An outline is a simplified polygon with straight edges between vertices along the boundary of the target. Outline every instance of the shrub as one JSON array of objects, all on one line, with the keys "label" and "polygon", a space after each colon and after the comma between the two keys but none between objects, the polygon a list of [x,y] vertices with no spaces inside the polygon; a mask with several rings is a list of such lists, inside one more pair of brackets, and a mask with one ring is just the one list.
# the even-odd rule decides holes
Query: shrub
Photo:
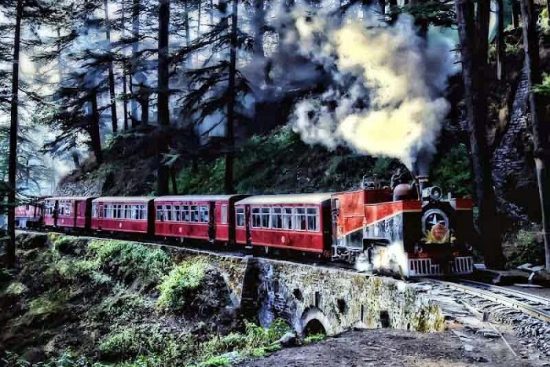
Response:
[{"label": "shrub", "polygon": [[199,364],[200,367],[219,367],[230,366],[231,362],[229,358],[226,356],[214,356],[216,357],[211,357],[209,358],[205,361]]},{"label": "shrub", "polygon": [[304,344],[309,344],[319,342],[324,340],[325,338],[326,340],[326,334],[314,334],[307,336],[304,340]]},{"label": "shrub", "polygon": [[3,293],[6,295],[14,296],[18,296],[23,294],[27,292],[28,288],[22,283],[18,282],[13,282],[9,284],[9,285]]},{"label": "shrub", "polygon": [[65,290],[57,290],[59,291],[48,292],[32,300],[29,304],[29,314],[35,316],[54,314],[61,312],[65,307],[66,302],[69,300],[70,296],[69,292]]},{"label": "shrub", "polygon": [[99,262],[101,268],[105,271],[121,277],[126,281],[131,281],[138,279],[144,286],[148,286],[158,283],[171,266],[170,256],[160,249],[154,249],[149,246],[142,245],[124,241],[112,240],[94,240],[89,243],[88,248],[93,257]]},{"label": "shrub", "polygon": [[515,267],[527,263],[531,263],[534,265],[544,264],[545,255],[542,234],[542,228],[538,225],[532,225],[521,229],[514,233],[508,236],[505,245],[508,261],[508,266]]},{"label": "shrub", "polygon": [[172,310],[180,310],[184,308],[193,292],[200,286],[206,272],[208,266],[205,258],[195,258],[182,263],[175,268],[165,277],[159,286],[160,294],[158,301],[158,305],[161,309]]},{"label": "shrub", "polygon": [[201,355],[205,358],[212,357],[226,353],[238,351],[241,356],[262,357],[269,353],[280,349],[281,347],[277,341],[286,333],[291,330],[287,323],[284,320],[278,319],[273,322],[269,328],[264,328],[255,324],[245,321],[245,330],[244,334],[237,333],[233,333],[220,337],[216,337],[210,340],[203,345]]},{"label": "shrub", "polygon": [[434,184],[436,184],[442,188],[444,192],[451,192],[459,197],[470,195],[472,191],[472,181],[469,156],[467,148],[465,144],[460,144],[457,146],[452,148],[437,161],[433,164],[431,175]]}]

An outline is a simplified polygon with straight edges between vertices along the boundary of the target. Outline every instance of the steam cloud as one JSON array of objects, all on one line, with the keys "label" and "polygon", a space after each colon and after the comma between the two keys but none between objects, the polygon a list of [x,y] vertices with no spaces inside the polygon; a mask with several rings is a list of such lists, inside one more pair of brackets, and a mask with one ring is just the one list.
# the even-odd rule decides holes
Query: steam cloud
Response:
[{"label": "steam cloud", "polygon": [[[450,106],[442,94],[446,86],[448,76],[454,73],[453,42],[436,30],[431,29],[426,40],[416,35],[411,17],[402,16],[392,27],[382,23],[372,14],[360,19],[346,19],[340,22],[331,22],[329,17],[320,14],[312,16],[310,10],[303,8],[293,12],[295,23],[295,34],[288,39],[299,44],[299,52],[320,64],[331,76],[331,83],[322,95],[302,100],[296,105],[293,118],[293,127],[306,143],[320,143],[332,149],[339,145],[347,146],[363,154],[392,157],[400,160],[411,170],[415,165],[428,166],[441,128],[441,123],[448,113]],[[417,162],[417,156],[422,156],[426,162]]]}]

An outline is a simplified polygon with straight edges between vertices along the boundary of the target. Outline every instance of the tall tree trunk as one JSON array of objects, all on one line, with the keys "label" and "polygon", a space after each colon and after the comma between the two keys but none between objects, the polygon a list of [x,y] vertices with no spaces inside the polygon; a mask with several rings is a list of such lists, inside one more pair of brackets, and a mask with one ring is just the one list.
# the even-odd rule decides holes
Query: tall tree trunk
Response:
[{"label": "tall tree trunk", "polygon": [[501,268],[504,264],[501,246],[499,224],[496,208],[496,200],[492,180],[490,154],[487,138],[487,128],[486,123],[488,116],[486,87],[483,79],[487,68],[488,36],[488,25],[490,10],[488,2],[482,1],[477,3],[477,15],[474,0],[455,0],[462,61],[462,72],[465,94],[466,113],[470,138],[470,145],[475,184],[475,190],[479,211],[479,222],[480,238],[487,266],[491,268]]},{"label": "tall tree trunk", "polygon": [[112,129],[113,133],[117,133],[118,129],[117,113],[116,104],[115,81],[114,74],[112,57],[111,52],[111,28],[108,11],[108,0],[104,0],[105,20],[105,25],[106,37],[108,44],[108,48],[110,55],[110,59],[108,65],[108,79],[109,83],[110,103],[111,115]]},{"label": "tall tree trunk", "polygon": [[97,96],[97,91],[94,90],[90,95],[91,113],[91,122],[89,128],[89,132],[91,141],[92,151],[93,151],[98,165],[102,164],[103,160],[101,145],[100,122],[100,115],[98,107]]},{"label": "tall tree trunk", "polygon": [[21,38],[21,26],[23,11],[23,0],[18,0],[16,7],[16,17],[12,66],[12,84],[11,107],[10,138],[9,156],[8,189],[8,233],[9,239],[6,251],[6,264],[9,269],[15,267],[16,257],[15,214],[17,184],[16,180],[17,160],[18,117],[19,95],[19,66]]},{"label": "tall tree trunk", "polygon": [[227,118],[227,132],[228,150],[225,159],[225,192],[228,194],[234,193],[233,176],[234,147],[235,99],[236,89],[235,91],[236,77],[236,64],[237,42],[237,31],[238,9],[238,0],[233,0],[232,5],[230,43],[230,59],[229,70],[228,93]]},{"label": "tall tree trunk", "polygon": [[149,88],[145,86],[143,84],[139,86],[139,99],[141,107],[141,124],[146,125],[148,125],[149,121],[149,101],[150,95]]},{"label": "tall tree trunk", "polygon": [[157,117],[158,123],[162,126],[170,126],[169,103],[169,31],[170,9],[170,0],[160,0],[159,12],[158,57],[158,106]]},{"label": "tall tree trunk", "polygon": [[253,54],[258,57],[263,58],[264,54],[263,39],[265,31],[265,19],[264,0],[254,0],[253,3],[254,13],[252,19],[254,30]]},{"label": "tall tree trunk", "polygon": [[[124,94],[123,103],[123,111],[124,117],[123,121],[124,125],[124,130],[128,130],[129,126],[128,121],[128,101],[127,97],[128,89],[127,85],[128,75],[126,55],[126,52],[124,52],[123,71],[123,77],[122,81],[123,87],[123,96]],[[121,15],[122,31],[122,36],[125,37],[126,15],[125,0],[123,0],[122,3]]]},{"label": "tall tree trunk", "polygon": [[384,15],[385,15],[386,1],[387,0],[378,0],[378,4],[380,9],[381,14]]},{"label": "tall tree trunk", "polygon": [[504,29],[504,7],[503,0],[496,0],[498,8],[497,13],[497,22],[496,45],[496,52],[497,74],[497,79],[502,81],[504,70],[505,52]]},{"label": "tall tree trunk", "polygon": [[134,41],[132,45],[132,56],[130,78],[130,91],[132,95],[131,106],[131,112],[132,128],[139,124],[138,113],[138,98],[134,83],[135,81],[135,74],[138,68],[139,56],[138,57],[139,50],[140,24],[140,20],[141,4],[140,0],[133,0],[132,7],[132,37]]},{"label": "tall tree trunk", "polygon": [[529,86],[529,103],[532,131],[532,135],[534,146],[534,155],[539,191],[544,238],[545,252],[545,263],[546,269],[550,271],[550,156],[550,143],[549,141],[548,114],[543,111],[545,104],[542,97],[533,91],[533,87],[541,83],[542,79],[540,69],[539,42],[537,30],[537,14],[532,0],[521,0],[521,8],[523,31],[523,40],[525,55],[525,66],[527,70]]},{"label": "tall tree trunk", "polygon": [[512,10],[512,23],[514,28],[518,28],[520,26],[519,21],[521,12],[519,2],[519,0],[511,0]]}]

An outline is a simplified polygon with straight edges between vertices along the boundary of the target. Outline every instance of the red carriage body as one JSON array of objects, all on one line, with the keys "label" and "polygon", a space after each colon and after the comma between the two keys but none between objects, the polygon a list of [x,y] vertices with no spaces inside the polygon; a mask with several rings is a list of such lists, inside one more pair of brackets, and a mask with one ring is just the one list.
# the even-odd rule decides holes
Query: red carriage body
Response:
[{"label": "red carriage body", "polygon": [[252,246],[262,246],[268,248],[275,248],[314,253],[330,256],[331,236],[330,207],[330,200],[331,194],[320,193],[318,194],[274,195],[252,196],[240,201],[235,204],[236,242],[243,245]]},{"label": "red carriage body", "polygon": [[44,200],[44,225],[51,227],[70,228],[89,229],[90,225],[90,214],[92,197],[52,197]]},{"label": "red carriage body", "polygon": [[159,197],[154,200],[155,216],[155,235],[163,237],[187,238],[205,240],[212,242],[216,241],[230,243],[235,243],[234,219],[234,202],[244,197],[243,195],[191,195],[189,196],[169,196]]},{"label": "red carriage body", "polygon": [[148,197],[100,197],[92,201],[91,218],[91,228],[100,231],[153,234],[153,199]]},{"label": "red carriage body", "polygon": [[39,224],[42,217],[42,207],[38,205],[32,204],[28,204],[26,205],[20,205],[15,208],[15,224],[16,228],[27,228],[31,226],[35,226]]}]

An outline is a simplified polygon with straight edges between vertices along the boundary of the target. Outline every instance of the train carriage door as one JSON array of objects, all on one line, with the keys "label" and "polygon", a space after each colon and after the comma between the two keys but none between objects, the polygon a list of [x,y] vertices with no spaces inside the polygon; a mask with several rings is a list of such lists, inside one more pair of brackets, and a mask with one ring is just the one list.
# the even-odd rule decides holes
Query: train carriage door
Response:
[{"label": "train carriage door", "polygon": [[332,223],[332,242],[333,246],[337,246],[338,236],[338,223],[340,212],[340,200],[337,198],[331,199],[332,203],[331,209]]},{"label": "train carriage door", "polygon": [[252,245],[251,232],[251,227],[250,223],[251,217],[251,212],[250,205],[245,205],[245,214],[246,242],[246,246],[250,246]]},{"label": "train carriage door", "polygon": [[73,203],[73,208],[74,214],[72,220],[73,218],[73,222],[72,227],[75,228],[76,228],[77,224],[77,220],[79,215],[79,205],[80,201],[78,200],[74,200]]},{"label": "train carriage door", "polygon": [[210,201],[209,204],[209,215],[208,228],[208,232],[209,242],[214,243],[216,236],[216,217],[215,219],[216,211],[215,213],[216,206],[214,201]]},{"label": "train carriage door", "polygon": [[54,223],[54,227],[57,227],[58,223],[59,211],[59,200],[55,200],[54,202],[53,217]]}]

